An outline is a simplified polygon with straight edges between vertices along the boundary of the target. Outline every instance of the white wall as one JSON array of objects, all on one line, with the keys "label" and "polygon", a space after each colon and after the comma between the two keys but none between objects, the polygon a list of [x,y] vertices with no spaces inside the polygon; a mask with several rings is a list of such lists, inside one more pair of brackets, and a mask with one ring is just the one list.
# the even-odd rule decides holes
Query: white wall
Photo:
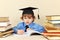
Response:
[{"label": "white wall", "polygon": [[36,14],[40,13],[39,14],[40,16],[40,20],[36,21],[38,23],[43,25],[45,21],[45,16],[48,15],[60,15],[60,0],[0,0],[0,17],[3,16],[1,17],[8,16],[10,19],[11,23],[13,26],[17,25],[17,24],[20,20],[20,18],[22,11],[19,11],[20,8],[22,8],[30,6],[39,8],[39,11],[38,13],[38,9],[36,12],[35,10],[35,16],[38,16]]}]

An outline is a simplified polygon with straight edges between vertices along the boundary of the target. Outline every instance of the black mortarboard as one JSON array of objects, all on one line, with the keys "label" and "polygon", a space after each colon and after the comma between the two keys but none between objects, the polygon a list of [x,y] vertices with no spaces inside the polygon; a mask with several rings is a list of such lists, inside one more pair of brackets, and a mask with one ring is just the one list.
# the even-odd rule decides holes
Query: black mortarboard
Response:
[{"label": "black mortarboard", "polygon": [[23,10],[22,16],[24,14],[30,14],[34,15],[34,14],[33,10],[38,8],[30,7],[26,7],[28,8],[23,8],[18,10]]}]

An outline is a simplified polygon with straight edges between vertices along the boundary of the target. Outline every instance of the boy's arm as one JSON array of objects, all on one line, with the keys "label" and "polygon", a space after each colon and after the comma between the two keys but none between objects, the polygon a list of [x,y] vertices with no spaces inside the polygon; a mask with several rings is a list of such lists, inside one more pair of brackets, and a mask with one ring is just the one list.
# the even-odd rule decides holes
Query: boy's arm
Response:
[{"label": "boy's arm", "polygon": [[24,30],[20,29],[19,28],[18,26],[13,28],[15,34],[23,34],[24,32]]},{"label": "boy's arm", "polygon": [[43,26],[37,25],[37,27],[36,25],[34,30],[40,32],[40,33],[45,32],[45,30]]},{"label": "boy's arm", "polygon": [[13,28],[15,34],[16,33],[17,33],[18,30],[25,30],[21,28],[23,27],[21,26],[23,25],[19,24]]},{"label": "boy's arm", "polygon": [[17,32],[18,29],[16,25],[13,29],[14,33],[18,33]]}]

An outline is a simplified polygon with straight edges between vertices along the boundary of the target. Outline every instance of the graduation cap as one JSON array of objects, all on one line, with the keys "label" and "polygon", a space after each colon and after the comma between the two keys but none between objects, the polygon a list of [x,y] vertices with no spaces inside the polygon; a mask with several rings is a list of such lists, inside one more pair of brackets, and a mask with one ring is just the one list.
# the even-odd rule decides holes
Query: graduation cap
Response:
[{"label": "graduation cap", "polygon": [[39,8],[37,8],[31,7],[27,7],[27,8],[18,9],[23,11],[22,15],[27,14],[32,14],[34,17],[34,12],[32,11]]}]

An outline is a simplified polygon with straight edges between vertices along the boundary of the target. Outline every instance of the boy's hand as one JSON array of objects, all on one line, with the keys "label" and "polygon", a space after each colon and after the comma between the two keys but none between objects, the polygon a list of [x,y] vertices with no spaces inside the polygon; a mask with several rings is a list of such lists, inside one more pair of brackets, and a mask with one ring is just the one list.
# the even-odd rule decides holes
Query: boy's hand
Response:
[{"label": "boy's hand", "polygon": [[17,33],[18,34],[20,35],[24,34],[24,30],[18,30]]},{"label": "boy's hand", "polygon": [[27,32],[29,30],[33,30],[31,28],[27,28]]}]

